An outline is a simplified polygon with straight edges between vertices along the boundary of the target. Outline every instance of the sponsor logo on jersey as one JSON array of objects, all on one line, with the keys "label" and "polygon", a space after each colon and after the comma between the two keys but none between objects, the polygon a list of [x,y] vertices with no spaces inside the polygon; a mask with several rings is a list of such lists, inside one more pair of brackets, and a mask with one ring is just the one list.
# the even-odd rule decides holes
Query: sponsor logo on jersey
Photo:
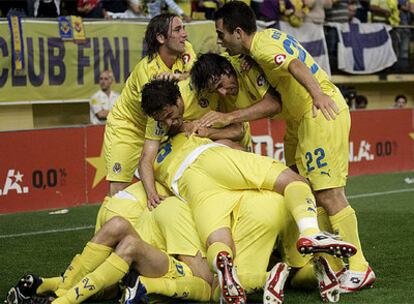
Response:
[{"label": "sponsor logo on jersey", "polygon": [[263,86],[265,81],[265,79],[263,75],[261,74],[260,73],[257,77],[256,81],[258,86]]},{"label": "sponsor logo on jersey", "polygon": [[199,104],[202,108],[206,108],[209,104],[209,100],[205,98],[200,98],[198,104],[199,102]]},{"label": "sponsor logo on jersey", "polygon": [[116,162],[113,167],[112,169],[115,174],[119,174],[122,170],[121,164],[118,162]]},{"label": "sponsor logo on jersey", "polygon": [[182,59],[184,63],[185,64],[189,63],[189,62],[191,58],[190,54],[186,53],[182,55]]},{"label": "sponsor logo on jersey", "polygon": [[284,54],[278,54],[274,56],[274,60],[277,65],[281,65],[286,59],[286,55]]}]

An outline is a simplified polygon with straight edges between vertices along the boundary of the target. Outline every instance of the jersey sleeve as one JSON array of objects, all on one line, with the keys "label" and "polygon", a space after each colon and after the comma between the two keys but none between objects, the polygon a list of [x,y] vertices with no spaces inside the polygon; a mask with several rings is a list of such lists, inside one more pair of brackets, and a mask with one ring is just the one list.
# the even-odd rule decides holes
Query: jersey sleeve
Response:
[{"label": "jersey sleeve", "polygon": [[160,122],[156,121],[152,118],[148,117],[146,128],[145,137],[147,139],[153,140],[157,140],[162,141],[163,137],[167,135],[168,130],[165,125]]}]

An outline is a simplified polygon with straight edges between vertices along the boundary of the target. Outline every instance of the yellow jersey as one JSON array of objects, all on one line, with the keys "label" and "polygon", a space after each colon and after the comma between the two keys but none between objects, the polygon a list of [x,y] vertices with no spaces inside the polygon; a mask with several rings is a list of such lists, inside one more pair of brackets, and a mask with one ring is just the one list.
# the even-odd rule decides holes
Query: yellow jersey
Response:
[{"label": "yellow jersey", "polygon": [[253,65],[247,72],[241,68],[241,63],[242,61],[241,56],[231,56],[226,53],[221,54],[228,59],[232,65],[236,72],[238,83],[239,90],[237,96],[227,96],[224,98],[224,102],[226,105],[226,112],[246,108],[262,100],[269,88],[269,85],[262,71],[259,66]]},{"label": "yellow jersey", "polygon": [[150,62],[148,56],[144,57],[136,66],[131,74],[128,78],[124,88],[120,96],[111,111],[109,115],[115,119],[119,119],[131,121],[135,125],[144,132],[147,120],[147,116],[143,112],[141,108],[141,91],[144,85],[161,73],[165,72],[176,73],[182,73],[189,72],[196,58],[196,56],[192,46],[189,42],[186,42],[184,54],[177,58],[171,69],[167,67],[161,58],[158,53]]},{"label": "yellow jersey", "polygon": [[[190,78],[186,79],[178,83],[179,88],[184,105],[184,109],[183,118],[184,121],[193,121],[201,118],[205,114],[211,111],[218,111],[219,103],[219,98],[218,94],[204,94],[201,96],[199,96],[192,86]],[[147,124],[146,132],[145,137],[149,139],[156,140],[161,140],[168,132],[168,128],[164,125],[162,123],[158,122],[151,118],[149,118]]]},{"label": "yellow jersey", "polygon": [[179,133],[161,145],[154,163],[154,175],[159,183],[168,188],[170,188],[177,172],[179,168],[189,155],[200,146],[213,143],[210,139],[197,137],[196,135],[191,135],[188,139],[184,133]]},{"label": "yellow jersey", "polygon": [[[270,85],[274,87],[281,95],[284,111],[288,119],[294,119],[299,120],[306,112],[311,111],[313,102],[311,97],[306,89],[292,76],[288,70],[289,63],[296,58],[303,62],[309,69],[325,94],[332,97],[340,93],[339,89],[331,82],[326,72],[319,67],[312,57],[294,37],[276,29],[267,29],[256,33],[253,38],[250,50],[250,54],[263,70]],[[347,107],[346,102],[342,99],[336,103],[340,111]]]}]

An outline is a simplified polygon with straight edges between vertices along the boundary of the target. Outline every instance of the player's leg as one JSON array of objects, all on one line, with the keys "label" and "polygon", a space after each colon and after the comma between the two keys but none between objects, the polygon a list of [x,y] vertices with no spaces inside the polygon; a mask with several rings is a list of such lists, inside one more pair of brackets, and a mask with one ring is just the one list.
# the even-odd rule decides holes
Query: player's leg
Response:
[{"label": "player's leg", "polygon": [[354,209],[349,204],[344,193],[344,189],[348,172],[348,161],[350,118],[348,111],[342,111],[334,121],[326,121],[321,117],[316,119],[307,114],[299,128],[298,135],[300,139],[297,153],[298,167],[302,175],[308,177],[315,192],[317,203],[327,211],[332,227],[333,231],[341,236],[343,240],[352,244],[357,248],[356,254],[349,259],[350,274],[347,281],[345,289],[354,291],[369,285],[375,280],[375,276],[363,254],[359,238],[357,219]]},{"label": "player's leg", "polygon": [[156,293],[170,296],[183,297],[194,300],[204,300],[209,299],[210,293],[210,286],[212,279],[212,274],[208,267],[206,260],[201,252],[203,247],[199,238],[189,206],[174,196],[170,196],[163,201],[160,205],[151,212],[152,221],[151,222],[151,243],[158,248],[172,256],[178,256],[179,261],[175,260],[171,271],[161,279],[155,279],[143,278],[145,287],[152,293]]},{"label": "player's leg", "polygon": [[107,179],[110,183],[110,188],[109,195],[111,196],[130,185],[132,181],[133,175],[138,165],[138,161],[142,150],[144,136],[144,132],[140,130],[130,122],[117,119],[111,117],[109,118],[105,127],[104,142],[104,151],[107,173]]},{"label": "player's leg", "polygon": [[87,274],[77,283],[62,296],[52,302],[56,304],[61,303],[81,303],[99,291],[115,284],[126,275],[131,264],[133,264],[135,269],[140,273],[149,277],[160,277],[166,274],[169,268],[169,259],[167,255],[151,245],[143,241],[132,226],[124,219],[115,217],[102,227],[98,233],[93,239],[94,242],[116,247],[114,252],[110,255],[98,266],[91,272]]},{"label": "player's leg", "polygon": [[179,182],[179,189],[180,193],[190,205],[199,236],[202,244],[206,244],[207,250],[207,261],[210,269],[218,274],[223,299],[228,303],[245,303],[245,296],[243,288],[238,282],[237,275],[233,266],[234,250],[234,245],[231,234],[231,220],[230,216],[240,199],[241,192],[233,191],[218,186],[215,179],[205,175],[196,167],[191,166],[184,173]]},{"label": "player's leg", "polygon": [[290,270],[286,264],[280,263],[267,273],[268,262],[274,246],[276,238],[280,231],[284,220],[281,210],[285,208],[284,206],[283,197],[271,191],[260,191],[250,190],[243,192],[239,208],[234,212],[232,232],[236,248],[237,253],[235,261],[239,278],[247,293],[264,288],[264,294],[263,303],[279,303],[283,300],[284,286]]},{"label": "player's leg", "polygon": [[[296,239],[298,238],[299,232],[294,220],[285,207],[282,210],[283,226],[279,238],[278,247],[283,261],[292,268],[290,283],[293,288],[310,289],[318,288],[322,299],[333,301],[339,300],[339,294],[340,288],[339,281],[336,276],[336,272],[332,270],[332,266],[342,269],[345,266],[342,260],[331,255],[325,254],[317,254],[313,257],[300,255],[295,247]],[[318,223],[322,230],[329,231],[330,225],[326,217],[322,216],[318,213]]]}]

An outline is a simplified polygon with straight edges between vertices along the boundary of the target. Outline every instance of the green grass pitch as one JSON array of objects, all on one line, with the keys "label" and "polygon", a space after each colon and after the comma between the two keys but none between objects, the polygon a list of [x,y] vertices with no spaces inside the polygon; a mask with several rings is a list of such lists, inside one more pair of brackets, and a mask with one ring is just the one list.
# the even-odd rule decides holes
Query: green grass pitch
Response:
[{"label": "green grass pitch", "polygon": [[[405,178],[414,178],[414,172],[354,177],[350,178],[347,191],[351,204],[357,212],[360,236],[365,255],[370,262],[377,276],[375,288],[352,294],[342,294],[340,303],[414,303],[414,230],[414,184],[405,183]],[[74,254],[80,252],[87,241],[91,238],[96,215],[99,205],[71,208],[69,213],[60,215],[49,215],[48,211],[33,212],[8,215],[0,215],[0,297],[4,298],[9,288],[13,286],[23,274],[34,273],[44,276],[56,276],[64,270]],[[318,292],[287,289],[285,293],[285,303],[321,303]],[[249,298],[249,303],[261,303],[260,294]],[[28,232],[39,233],[27,235]],[[78,227],[78,231],[71,229]]]}]

